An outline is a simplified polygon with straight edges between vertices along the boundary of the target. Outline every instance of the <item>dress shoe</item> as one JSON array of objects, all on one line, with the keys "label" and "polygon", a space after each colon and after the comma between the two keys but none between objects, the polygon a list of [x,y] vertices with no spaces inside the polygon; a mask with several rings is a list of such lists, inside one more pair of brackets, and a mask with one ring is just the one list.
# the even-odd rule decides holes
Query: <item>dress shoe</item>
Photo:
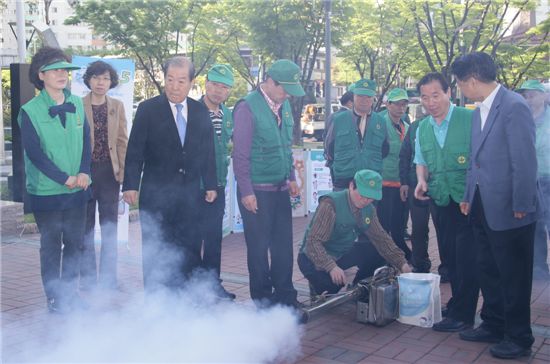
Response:
[{"label": "dress shoe", "polygon": [[297,300],[295,300],[289,303],[283,303],[283,305],[293,309],[294,313],[295,314],[297,318],[298,324],[305,324],[308,322],[309,318],[309,314],[307,310],[305,310],[305,305]]},{"label": "dress shoe", "polygon": [[71,310],[82,311],[88,310],[90,309],[90,305],[77,294],[76,293],[72,295],[71,295],[69,299],[67,299],[67,302],[70,307]]},{"label": "dress shoe", "polygon": [[218,290],[217,293],[219,298],[227,300],[235,300],[236,296],[235,294],[227,291],[224,287],[220,285]]},{"label": "dress shoe", "polygon": [[478,342],[495,343],[499,343],[503,338],[503,334],[498,334],[486,328],[482,325],[481,325],[475,329],[471,329],[460,332],[459,335],[462,340],[469,341]]},{"label": "dress shoe", "polygon": [[56,298],[48,298],[47,301],[47,306],[49,313],[60,314],[66,314],[70,312],[71,308],[60,300]]},{"label": "dress shoe", "polygon": [[449,317],[446,317],[446,318],[439,322],[433,325],[433,330],[443,332],[458,332],[472,327],[473,325],[465,322],[456,320]]},{"label": "dress shoe", "polygon": [[531,355],[531,347],[526,348],[519,345],[509,340],[506,339],[495,345],[490,348],[490,352],[494,357],[504,359],[513,359],[525,356]]}]

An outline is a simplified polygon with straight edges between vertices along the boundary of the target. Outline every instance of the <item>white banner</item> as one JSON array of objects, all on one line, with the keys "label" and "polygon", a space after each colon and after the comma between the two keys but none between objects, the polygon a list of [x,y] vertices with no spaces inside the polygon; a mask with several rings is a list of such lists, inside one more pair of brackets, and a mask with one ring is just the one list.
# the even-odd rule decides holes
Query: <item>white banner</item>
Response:
[{"label": "white banner", "polygon": [[318,203],[318,198],[321,196],[331,192],[333,187],[329,168],[325,166],[325,160],[323,154],[323,150],[317,149],[309,150],[306,169],[307,171],[307,207],[309,212],[313,212],[316,210]]}]

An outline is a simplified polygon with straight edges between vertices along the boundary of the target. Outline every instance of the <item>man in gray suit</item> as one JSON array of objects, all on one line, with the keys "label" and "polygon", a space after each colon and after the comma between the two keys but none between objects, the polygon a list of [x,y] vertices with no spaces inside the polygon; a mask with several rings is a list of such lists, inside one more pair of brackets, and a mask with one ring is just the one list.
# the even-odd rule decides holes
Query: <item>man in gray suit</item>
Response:
[{"label": "man in gray suit", "polygon": [[477,247],[478,276],[484,300],[481,316],[483,323],[477,328],[459,333],[462,340],[497,343],[489,349],[492,355],[499,358],[516,358],[530,355],[534,339],[530,325],[530,302],[532,282],[533,251],[535,224],[540,213],[535,144],[535,125],[530,109],[521,96],[505,88],[496,82],[496,67],[491,57],[483,52],[475,52],[458,58],[452,65],[452,72],[456,76],[458,85],[466,97],[480,103],[473,116],[470,161],[468,170],[464,200],[460,205],[462,213],[471,215]]}]

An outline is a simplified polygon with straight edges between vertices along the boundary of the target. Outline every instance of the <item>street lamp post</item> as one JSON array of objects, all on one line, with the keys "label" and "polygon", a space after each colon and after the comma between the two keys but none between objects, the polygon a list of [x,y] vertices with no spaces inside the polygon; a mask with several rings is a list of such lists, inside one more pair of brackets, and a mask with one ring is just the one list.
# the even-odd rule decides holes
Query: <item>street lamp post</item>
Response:
[{"label": "street lamp post", "polygon": [[324,94],[325,98],[325,121],[328,120],[332,110],[331,109],[331,26],[330,22],[331,4],[331,0],[325,0],[324,4],[325,10],[325,90]]}]

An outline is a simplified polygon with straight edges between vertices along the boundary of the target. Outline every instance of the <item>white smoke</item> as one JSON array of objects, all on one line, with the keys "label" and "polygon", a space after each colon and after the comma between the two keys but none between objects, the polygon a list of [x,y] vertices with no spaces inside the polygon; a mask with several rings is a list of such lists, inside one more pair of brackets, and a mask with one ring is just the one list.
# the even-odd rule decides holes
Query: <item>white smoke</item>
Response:
[{"label": "white smoke", "polygon": [[[155,250],[150,256],[155,262],[156,270],[150,279],[159,281],[160,285],[150,284],[158,290],[145,293],[140,290],[129,297],[122,294],[99,289],[83,294],[83,298],[91,304],[88,310],[78,310],[64,315],[50,314],[43,330],[46,334],[39,337],[35,333],[29,332],[27,341],[22,344],[23,350],[14,357],[2,358],[8,362],[56,363],[110,363],[114,362],[137,363],[266,363],[295,361],[300,352],[300,340],[303,330],[298,324],[298,318],[292,309],[279,306],[260,310],[251,303],[247,305],[218,299],[219,281],[212,272],[196,270],[181,289],[160,289],[167,278],[178,272],[185,259],[182,251],[170,248],[166,243],[147,248]],[[160,238],[159,229],[152,219],[145,225],[151,235]]]},{"label": "white smoke", "polygon": [[61,316],[52,330],[53,343],[46,338],[40,343],[27,342],[24,355],[18,361],[57,363],[153,362],[180,363],[250,363],[289,362],[295,360],[300,352],[300,339],[302,332],[295,315],[290,309],[278,306],[269,309],[259,310],[254,307],[225,301],[217,302],[211,288],[212,282],[192,282],[184,294],[161,292],[135,299],[116,310],[103,311],[101,298],[93,301],[91,309]]}]

